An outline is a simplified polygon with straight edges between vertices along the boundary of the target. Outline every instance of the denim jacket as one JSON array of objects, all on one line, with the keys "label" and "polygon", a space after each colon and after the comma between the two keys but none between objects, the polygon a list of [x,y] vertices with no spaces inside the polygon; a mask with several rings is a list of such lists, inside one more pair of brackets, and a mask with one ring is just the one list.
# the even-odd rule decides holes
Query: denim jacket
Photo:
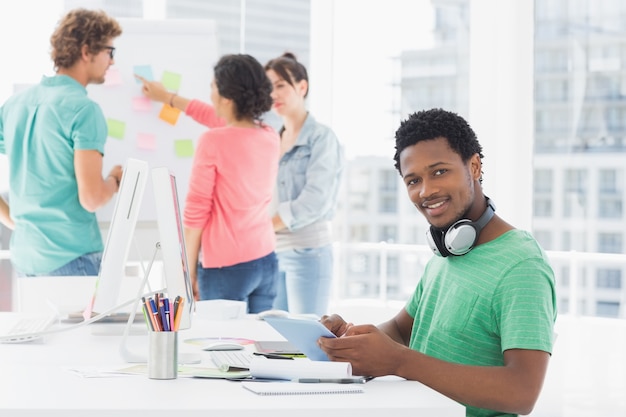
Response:
[{"label": "denim jacket", "polygon": [[280,160],[277,183],[278,201],[278,213],[290,232],[296,231],[310,225],[320,222],[329,222],[333,217],[336,206],[338,191],[344,164],[343,149],[334,133],[330,128],[315,121],[314,117],[309,113],[302,127],[295,144]]}]

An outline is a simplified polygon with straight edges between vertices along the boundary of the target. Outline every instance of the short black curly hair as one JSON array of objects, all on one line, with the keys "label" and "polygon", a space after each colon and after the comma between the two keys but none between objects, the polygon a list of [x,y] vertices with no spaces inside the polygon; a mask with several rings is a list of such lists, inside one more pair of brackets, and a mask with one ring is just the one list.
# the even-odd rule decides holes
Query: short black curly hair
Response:
[{"label": "short black curly hair", "polygon": [[221,57],[214,69],[214,78],[219,94],[223,97],[233,100],[236,108],[236,118],[240,120],[250,118],[254,120],[259,120],[263,114],[271,109],[272,101],[271,95],[272,85],[262,65],[253,57],[247,54],[229,54]]},{"label": "short black curly hair", "polygon": [[424,110],[411,114],[406,120],[402,121],[395,134],[396,142],[395,147],[396,151],[394,157],[396,170],[402,175],[399,161],[401,152],[406,148],[422,141],[433,140],[441,137],[446,138],[451,148],[460,155],[463,161],[467,162],[473,155],[478,153],[481,159],[483,158],[482,147],[478,141],[476,135],[470,126],[462,117],[455,113],[438,108]]}]

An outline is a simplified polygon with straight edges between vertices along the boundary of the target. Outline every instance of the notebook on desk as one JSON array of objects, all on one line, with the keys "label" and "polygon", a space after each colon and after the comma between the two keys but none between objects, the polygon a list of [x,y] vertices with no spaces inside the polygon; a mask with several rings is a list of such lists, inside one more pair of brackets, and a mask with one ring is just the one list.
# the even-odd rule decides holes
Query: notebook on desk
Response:
[{"label": "notebook on desk", "polygon": [[31,342],[40,339],[45,332],[49,331],[58,320],[57,314],[13,313],[0,313],[0,343],[20,343]]}]

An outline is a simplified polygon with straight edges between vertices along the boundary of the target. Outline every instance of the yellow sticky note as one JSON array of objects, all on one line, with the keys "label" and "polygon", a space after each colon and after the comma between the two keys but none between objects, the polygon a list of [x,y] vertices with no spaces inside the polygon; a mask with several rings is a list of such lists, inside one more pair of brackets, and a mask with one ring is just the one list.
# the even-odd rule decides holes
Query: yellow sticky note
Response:
[{"label": "yellow sticky note", "polygon": [[168,71],[164,71],[161,80],[161,82],[165,88],[171,91],[177,91],[180,89],[181,79],[182,78],[180,74],[175,73]]},{"label": "yellow sticky note", "polygon": [[168,105],[169,104],[164,104],[159,114],[159,118],[172,125],[176,124],[180,114],[180,110],[177,109]]},{"label": "yellow sticky note", "polygon": [[108,132],[108,136],[112,138],[119,139],[123,139],[125,134],[125,130],[126,124],[121,121],[113,119],[107,119]]},{"label": "yellow sticky note", "polygon": [[174,141],[175,151],[176,156],[183,158],[192,157],[194,153],[193,142],[191,139],[180,139]]}]

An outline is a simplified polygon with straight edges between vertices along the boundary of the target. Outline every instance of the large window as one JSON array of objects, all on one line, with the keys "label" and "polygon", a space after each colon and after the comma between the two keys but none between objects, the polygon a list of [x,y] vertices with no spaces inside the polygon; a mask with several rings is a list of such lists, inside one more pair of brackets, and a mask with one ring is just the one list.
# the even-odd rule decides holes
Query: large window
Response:
[{"label": "large window", "polygon": [[600,301],[596,303],[596,315],[600,317],[618,317],[619,313],[619,309],[620,303],[618,302]]},{"label": "large window", "polygon": [[598,246],[600,251],[606,253],[623,253],[623,234],[618,232],[604,232],[598,234]]},{"label": "large window", "polygon": [[599,169],[599,179],[598,183],[599,193],[598,217],[602,218],[617,219],[623,218],[623,185],[624,176],[623,169]]},{"label": "large window", "polygon": [[379,227],[379,233],[378,240],[382,242],[393,243],[398,242],[398,231],[397,226],[393,225],[383,225]]},{"label": "large window", "polygon": [[563,213],[564,217],[584,218],[587,214],[587,197],[588,193],[587,182],[587,170],[583,169],[567,169],[565,172],[565,182],[563,204]]},{"label": "large window", "polygon": [[597,270],[597,282],[596,284],[598,288],[620,289],[622,285],[621,282],[621,270],[615,269],[602,268]]},{"label": "large window", "polygon": [[[6,43],[3,55],[9,64],[0,80],[0,102],[9,97],[17,85],[33,83],[52,70],[48,54],[48,38],[62,11],[77,6],[103,9],[119,18],[182,19],[216,19],[221,53],[247,52],[263,62],[290,49],[308,66],[310,78],[309,109],[319,120],[333,128],[345,148],[348,163],[337,218],[336,236],[339,242],[377,240],[386,227],[395,228],[396,240],[411,244],[424,243],[423,232],[427,226],[409,202],[393,166],[394,132],[410,112],[440,106],[458,112],[470,121],[485,148],[485,186],[497,202],[499,214],[518,227],[532,230],[545,249],[622,252],[626,229],[624,210],[626,165],[626,36],[626,3],[613,0],[541,0],[534,3],[491,0],[471,1],[394,0],[365,2],[358,0],[246,0],[226,2],[221,0],[67,0],[59,2],[29,0],[0,3],[0,34],[4,39],[19,38],[24,43]],[[7,162],[0,157],[0,193],[8,189]],[[504,13],[521,9],[523,13],[512,17]],[[525,47],[529,45],[530,59],[523,61]],[[500,25],[492,25],[494,13],[498,13]],[[40,13],[32,14],[34,3]],[[513,38],[517,48],[509,48]]]}]

